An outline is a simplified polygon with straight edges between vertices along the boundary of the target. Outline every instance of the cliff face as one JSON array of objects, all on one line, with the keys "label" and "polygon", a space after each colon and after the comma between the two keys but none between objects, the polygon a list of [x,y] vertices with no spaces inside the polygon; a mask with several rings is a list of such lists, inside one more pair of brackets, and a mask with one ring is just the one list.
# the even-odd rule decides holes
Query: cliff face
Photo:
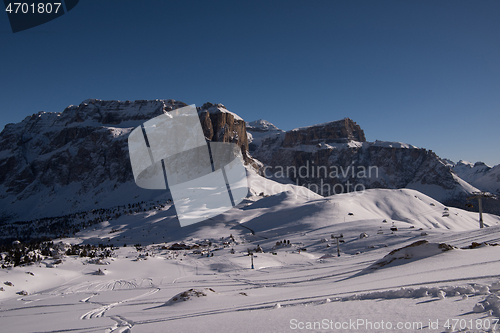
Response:
[{"label": "cliff face", "polygon": [[276,178],[288,178],[297,184],[305,186],[318,193],[326,196],[372,188],[387,188],[391,189],[406,188],[416,189],[442,202],[457,202],[464,203],[466,196],[477,189],[462,180],[432,151],[397,142],[366,142],[363,130],[351,120],[347,118],[340,121],[307,127],[281,133],[275,130],[266,135],[260,130],[257,134],[250,126],[248,129],[251,135],[258,134],[260,140],[250,143],[251,154],[265,165],[266,176]]},{"label": "cliff face", "polygon": [[141,101],[129,102],[87,100],[76,106],[70,106],[61,113],[50,113],[40,112],[24,119],[21,123],[7,125],[0,135],[0,183],[5,189],[5,193],[0,194],[0,198],[10,195],[21,196],[17,199],[25,199],[44,187],[66,186],[73,182],[84,182],[86,186],[93,187],[107,180],[114,180],[120,183],[133,180],[131,167],[128,161],[127,136],[131,129],[145,121],[161,114],[166,110],[171,110],[186,105],[183,103],[170,100],[166,101]]},{"label": "cliff face", "polygon": [[198,112],[204,133],[205,137],[210,140],[217,142],[232,142],[239,145],[246,163],[252,163],[253,161],[248,153],[248,142],[245,121],[237,115],[229,111],[221,104],[206,103],[200,108],[198,108]]},{"label": "cliff face", "polygon": [[355,122],[348,118],[346,118],[341,120],[318,125],[300,128],[286,132],[282,147],[292,147],[303,144],[312,145],[310,144],[325,143],[345,143],[351,140],[362,142],[366,141],[363,130]]},{"label": "cliff face", "polygon": [[[137,202],[140,198],[149,199],[153,196],[158,196],[160,192],[143,190],[135,186],[129,158],[127,138],[131,130],[148,120],[171,110],[187,105],[182,102],[171,100],[105,101],[89,99],[76,106],[69,106],[61,113],[52,113],[40,112],[24,119],[21,123],[7,125],[0,135],[0,219],[23,219],[64,214],[76,211],[124,203]],[[213,141],[234,142],[240,146],[246,163],[256,163],[248,154],[248,143],[245,124],[241,118],[225,109],[222,105],[207,104],[197,110],[206,138]]]},{"label": "cliff face", "polygon": [[[357,144],[340,144],[323,146],[301,147],[301,149],[278,149],[272,154],[260,154],[254,151],[254,156],[268,166],[267,173],[279,178],[281,169],[290,170],[285,175],[299,185],[315,184],[319,186],[330,184],[331,192],[319,193],[325,195],[337,194],[352,191],[354,185],[362,185],[358,189],[371,188],[412,188],[415,184],[439,186],[444,191],[460,192],[459,186],[452,173],[433,152],[424,149],[410,148],[380,147],[375,143],[361,143]],[[439,200],[446,199],[446,195],[442,194],[432,193]],[[352,185],[349,190],[345,186],[348,181]],[[337,186],[334,194],[333,188],[337,183],[345,187]],[[298,172],[304,166],[302,173]]]}]

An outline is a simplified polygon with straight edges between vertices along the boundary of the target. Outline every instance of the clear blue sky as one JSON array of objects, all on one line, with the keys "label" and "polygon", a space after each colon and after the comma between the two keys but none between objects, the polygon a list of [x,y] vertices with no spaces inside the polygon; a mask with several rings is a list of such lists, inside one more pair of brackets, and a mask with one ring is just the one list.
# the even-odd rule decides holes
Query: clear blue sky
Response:
[{"label": "clear blue sky", "polygon": [[439,156],[456,160],[483,161],[491,165],[500,164],[500,1],[244,1],[180,1],[82,0],[72,11],[49,23],[15,34],[11,33],[6,13],[0,13],[0,130],[6,123],[17,122],[38,111],[62,111],[67,105],[77,104],[88,98],[128,100],[170,98],[197,105],[207,102],[222,103],[248,121],[264,118],[285,130],[350,117],[362,127],[368,140],[399,141],[434,150]]}]

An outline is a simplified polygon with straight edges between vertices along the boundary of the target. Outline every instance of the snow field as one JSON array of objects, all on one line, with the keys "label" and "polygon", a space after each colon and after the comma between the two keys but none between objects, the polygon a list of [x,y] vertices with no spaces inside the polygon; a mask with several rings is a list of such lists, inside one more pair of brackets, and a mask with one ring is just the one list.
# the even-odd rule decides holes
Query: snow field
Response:
[{"label": "snow field", "polygon": [[[277,192],[274,182],[252,176],[254,195],[235,208],[211,220],[184,228],[178,227],[172,207],[167,204],[163,209],[125,215],[80,232],[75,237],[61,240],[72,244],[109,243],[119,247],[111,258],[104,259],[104,265],[74,256],[64,256],[60,265],[48,258],[37,264],[0,270],[1,282],[11,281],[14,286],[2,285],[5,291],[0,292],[0,321],[5,332],[98,331],[103,332],[163,332],[167,331],[270,332],[307,331],[298,327],[312,322],[313,331],[352,332],[351,328],[335,329],[335,323],[363,320],[367,322],[422,323],[423,329],[396,329],[359,327],[358,331],[442,332],[451,330],[443,326],[449,318],[462,320],[475,324],[477,320],[492,322],[500,316],[500,247],[492,244],[500,242],[500,217],[484,214],[486,229],[478,229],[477,214],[445,206],[415,190],[369,190],[362,194],[347,194],[324,198],[305,192],[293,185],[287,185],[286,192]],[[185,250],[168,250],[173,243],[202,244],[208,241],[213,245]],[[335,240],[330,235],[340,233],[344,235],[338,258]],[[265,253],[254,253],[254,270],[246,250],[261,247]],[[491,326],[486,329],[470,327],[470,332],[494,331]],[[464,249],[473,242],[488,243],[472,249]],[[334,325],[315,327],[316,322]],[[450,249],[443,251],[442,243],[448,244]],[[453,331],[467,330],[457,325]],[[24,289],[29,295],[17,295]],[[95,275],[99,269],[104,275]]]}]

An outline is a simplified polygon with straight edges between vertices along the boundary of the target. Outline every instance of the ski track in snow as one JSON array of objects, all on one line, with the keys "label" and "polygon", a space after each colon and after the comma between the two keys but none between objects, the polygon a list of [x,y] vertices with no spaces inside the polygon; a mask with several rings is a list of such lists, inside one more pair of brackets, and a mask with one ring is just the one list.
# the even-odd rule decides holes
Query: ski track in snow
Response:
[{"label": "ski track in snow", "polygon": [[121,316],[115,315],[116,316],[111,316],[109,317],[117,323],[111,329],[110,327],[109,333],[130,333],[133,326],[134,326],[134,322],[126,320],[125,318]]},{"label": "ski track in snow", "polygon": [[114,307],[121,304],[145,297],[150,296],[158,292],[160,289],[156,288],[138,296],[127,299],[117,302],[102,306],[96,309],[89,311],[79,318],[83,320],[102,317],[105,313],[105,312]]},{"label": "ski track in snow", "polygon": [[[466,295],[479,296],[484,295],[483,303],[489,299],[489,293],[482,290],[488,285],[465,285],[455,286],[450,286],[409,288],[409,286],[402,286],[398,289],[360,291],[362,294],[352,294],[348,296],[342,296],[342,294],[331,294],[317,295],[308,297],[279,299],[268,302],[254,303],[249,305],[196,312],[187,313],[183,315],[166,316],[161,318],[135,321],[133,325],[140,325],[173,321],[177,320],[201,317],[219,314],[237,313],[243,311],[268,310],[272,309],[289,307],[313,305],[319,305],[332,302],[346,302],[356,300],[385,299],[413,298],[420,299],[427,297],[437,297],[441,299],[445,297],[456,297]],[[500,314],[500,301],[492,306],[498,316]],[[438,282],[453,282],[450,280],[446,281],[435,281]],[[441,292],[444,296],[439,296]]]},{"label": "ski track in snow", "polygon": [[93,292],[111,291],[118,290],[126,290],[142,288],[147,288],[152,286],[152,280],[149,278],[143,278],[138,283],[135,279],[133,280],[116,280],[101,282],[86,282],[79,284],[75,286],[65,286],[54,289],[51,293],[54,294],[68,294],[72,293]]}]

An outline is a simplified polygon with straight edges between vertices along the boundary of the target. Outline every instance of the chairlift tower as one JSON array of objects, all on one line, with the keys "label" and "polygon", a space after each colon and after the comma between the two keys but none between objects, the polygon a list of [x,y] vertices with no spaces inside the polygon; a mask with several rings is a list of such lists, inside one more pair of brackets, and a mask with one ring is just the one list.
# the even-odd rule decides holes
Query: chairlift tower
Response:
[{"label": "chairlift tower", "polygon": [[336,239],[337,247],[337,256],[340,257],[340,253],[339,242],[343,242],[343,234],[338,235],[334,234],[332,234],[331,237],[332,239]]},{"label": "chairlift tower", "polygon": [[483,215],[482,206],[482,199],[485,198],[491,198],[495,197],[495,196],[488,192],[472,192],[473,195],[467,198],[467,200],[478,199],[479,217],[480,228],[482,228],[484,227],[483,218],[482,213]]}]

